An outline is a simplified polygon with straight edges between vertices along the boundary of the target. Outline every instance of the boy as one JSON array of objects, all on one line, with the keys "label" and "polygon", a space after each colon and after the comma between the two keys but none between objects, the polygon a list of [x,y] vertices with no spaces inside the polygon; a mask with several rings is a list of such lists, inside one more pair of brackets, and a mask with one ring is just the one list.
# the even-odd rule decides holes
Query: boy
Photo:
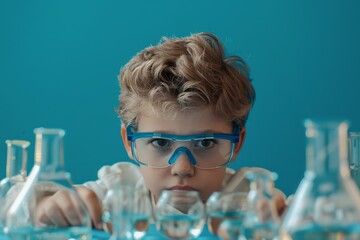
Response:
[{"label": "boy", "polygon": [[[248,75],[248,67],[242,59],[236,56],[226,57],[222,45],[215,35],[208,33],[202,33],[183,38],[164,39],[161,44],[147,48],[136,55],[121,71],[119,79],[121,88],[119,114],[122,120],[121,133],[124,145],[129,157],[138,163],[139,167],[129,163],[119,163],[109,167],[103,167],[99,172],[99,180],[77,187],[80,196],[89,210],[93,225],[97,228],[101,228],[101,201],[106,191],[106,187],[110,182],[118,180],[135,183],[140,179],[150,191],[154,204],[158,200],[161,190],[168,189],[197,190],[204,203],[214,191],[224,190],[229,191],[239,190],[247,191],[249,183],[243,177],[245,171],[258,169],[241,169],[237,173],[225,167],[231,162],[235,160],[243,144],[246,132],[245,124],[255,98],[255,92]],[[43,198],[37,210],[36,218],[39,223],[53,224],[64,226],[77,224],[77,220],[73,219],[75,207],[64,191],[59,191],[51,196]],[[276,195],[277,210],[281,213],[285,206],[284,196],[278,191]]]}]

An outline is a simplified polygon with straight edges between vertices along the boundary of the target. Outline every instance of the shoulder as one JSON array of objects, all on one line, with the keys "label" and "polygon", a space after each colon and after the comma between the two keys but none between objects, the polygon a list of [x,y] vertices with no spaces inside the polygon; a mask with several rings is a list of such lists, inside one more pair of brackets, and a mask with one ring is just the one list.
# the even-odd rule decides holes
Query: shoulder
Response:
[{"label": "shoulder", "polygon": [[110,181],[115,180],[123,182],[125,182],[131,185],[135,185],[139,178],[142,178],[140,171],[138,166],[131,162],[118,162],[110,166],[108,165],[103,166],[99,169],[97,175],[99,179],[107,182]]},{"label": "shoulder", "polygon": [[103,166],[99,169],[97,174],[98,178],[96,181],[89,181],[84,183],[83,185],[96,193],[99,199],[101,199],[104,197],[107,190],[110,187],[120,183],[125,183],[135,187],[135,186],[143,184],[143,179],[138,166],[130,162],[118,162],[110,166],[111,165],[107,165]]}]

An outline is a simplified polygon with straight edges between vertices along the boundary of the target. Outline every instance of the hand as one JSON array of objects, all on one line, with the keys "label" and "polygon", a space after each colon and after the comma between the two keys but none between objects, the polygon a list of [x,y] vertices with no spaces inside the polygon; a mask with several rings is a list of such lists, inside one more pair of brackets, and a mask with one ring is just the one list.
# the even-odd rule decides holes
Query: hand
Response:
[{"label": "hand", "polygon": [[[46,195],[39,200],[35,216],[35,223],[40,226],[45,225],[54,225],[62,227],[82,225],[81,219],[84,214],[83,210],[78,206],[75,200],[70,191],[64,190],[60,190],[50,195]],[[75,188],[88,211],[90,215],[93,227],[100,229],[102,228],[101,217],[101,207],[98,199],[95,193],[85,187],[81,186],[74,187]]]},{"label": "hand", "polygon": [[284,196],[280,194],[275,194],[273,198],[276,208],[277,212],[279,217],[283,217],[282,216],[285,211],[287,207],[286,200],[285,196]]}]

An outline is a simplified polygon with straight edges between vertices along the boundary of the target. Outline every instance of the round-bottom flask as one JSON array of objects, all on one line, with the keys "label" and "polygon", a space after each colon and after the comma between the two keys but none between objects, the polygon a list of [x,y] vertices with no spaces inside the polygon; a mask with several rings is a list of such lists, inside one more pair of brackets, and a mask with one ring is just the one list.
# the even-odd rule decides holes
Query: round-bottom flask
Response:
[{"label": "round-bottom flask", "polygon": [[172,239],[196,239],[201,233],[203,229],[205,220],[205,208],[201,200],[198,192],[194,191],[170,190],[162,190],[159,200],[156,207],[156,216],[157,228],[165,237]]}]

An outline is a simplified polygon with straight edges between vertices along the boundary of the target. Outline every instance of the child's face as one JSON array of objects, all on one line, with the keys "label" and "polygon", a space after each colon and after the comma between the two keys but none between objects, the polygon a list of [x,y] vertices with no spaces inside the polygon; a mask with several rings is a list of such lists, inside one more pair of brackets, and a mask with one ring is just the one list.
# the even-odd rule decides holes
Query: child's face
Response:
[{"label": "child's face", "polygon": [[[153,193],[156,202],[161,191],[167,189],[186,189],[198,191],[204,203],[210,195],[215,191],[219,190],[225,174],[226,167],[214,169],[200,169],[192,165],[186,154],[181,154],[176,160],[173,165],[165,168],[151,168],[146,166],[140,165],[140,169],[148,189]],[[179,114],[174,119],[165,119],[148,112],[143,113],[139,120],[137,132],[159,132],[180,135],[187,135],[201,133],[232,133],[232,126],[231,122],[226,121],[214,115],[209,109],[204,108],[193,111]],[[129,157],[132,158],[131,147],[131,143],[127,141],[125,128],[123,125],[122,130],[122,135]],[[242,130],[240,140],[235,149],[233,159],[235,159],[241,147],[245,133],[245,129]]]}]

